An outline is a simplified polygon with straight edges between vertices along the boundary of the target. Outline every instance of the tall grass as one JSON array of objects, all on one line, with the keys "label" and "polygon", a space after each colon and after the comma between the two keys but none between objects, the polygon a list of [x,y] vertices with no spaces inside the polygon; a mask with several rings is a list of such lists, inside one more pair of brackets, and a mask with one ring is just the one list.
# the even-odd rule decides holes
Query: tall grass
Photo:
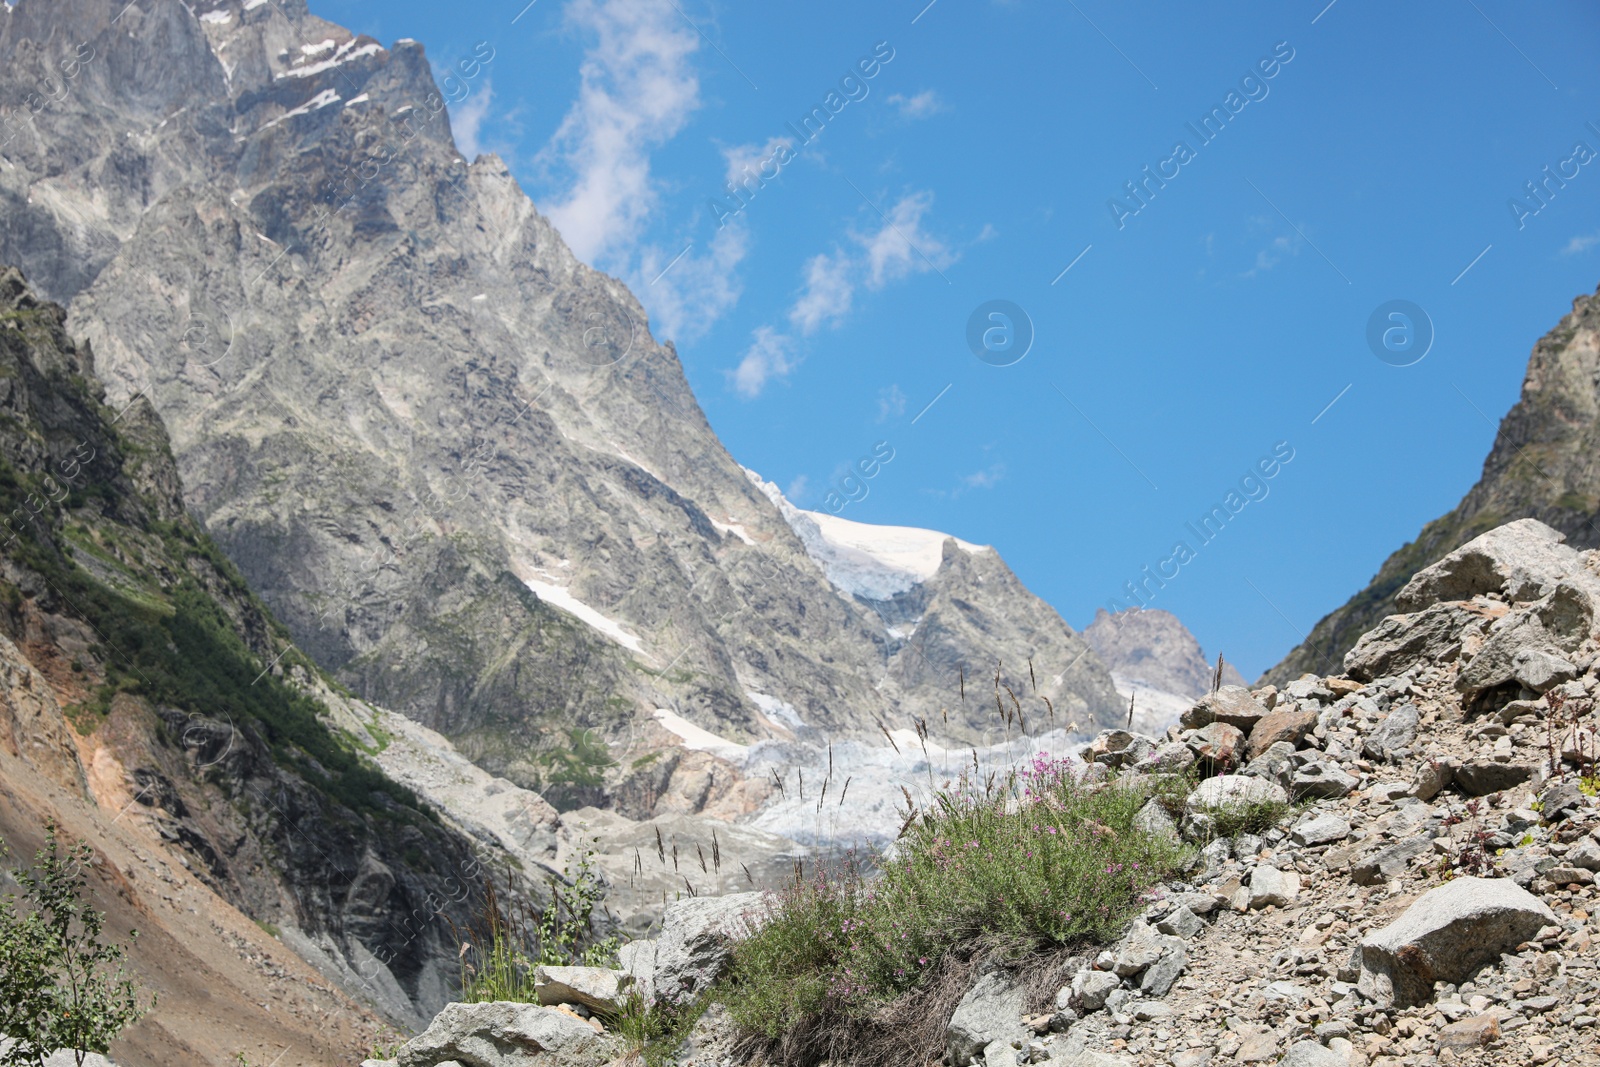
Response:
[{"label": "tall grass", "polygon": [[982,784],[966,777],[939,791],[924,810],[907,812],[907,827],[891,855],[877,858],[882,876],[868,881],[855,857],[832,869],[822,868],[771,897],[760,928],[735,946],[725,1004],[746,1034],[792,1045],[798,1033],[864,1021],[886,1006],[912,995],[957,961],[995,953],[1021,955],[1045,948],[1112,938],[1140,904],[1147,891],[1184,864],[1188,855],[1179,844],[1136,827],[1134,817],[1160,783],[1133,780],[1092,787],[1077,782],[1070,762],[1040,755],[1022,772]]}]

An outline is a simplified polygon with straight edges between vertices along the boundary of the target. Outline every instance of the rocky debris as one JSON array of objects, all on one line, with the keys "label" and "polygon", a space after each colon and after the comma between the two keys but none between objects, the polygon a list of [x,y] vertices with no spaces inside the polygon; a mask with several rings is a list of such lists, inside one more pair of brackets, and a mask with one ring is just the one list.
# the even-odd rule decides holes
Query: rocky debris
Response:
[{"label": "rocky debris", "polygon": [[995,970],[979,977],[954,1010],[947,1030],[946,1043],[947,1063],[964,1066],[978,1056],[988,1063],[987,1048],[998,1043],[1001,1054],[1010,1053],[1012,1041],[1021,1041],[1028,1033],[1021,1020],[1026,1006],[1025,991],[1005,971]]},{"label": "rocky debris", "polygon": [[[1600,802],[1591,765],[1600,681],[1600,647],[1587,635],[1575,641],[1562,613],[1590,619],[1577,604],[1600,554],[1578,554],[1525,524],[1550,549],[1518,554],[1505,536],[1494,540],[1501,562],[1475,576],[1466,566],[1418,586],[1417,598],[1470,589],[1471,601],[1419,603],[1411,615],[1391,617],[1353,651],[1347,665],[1383,663],[1383,670],[1336,678],[1308,677],[1246,696],[1263,711],[1246,728],[1214,711],[1244,704],[1237,692],[1199,702],[1157,747],[1184,745],[1201,772],[1230,770],[1216,757],[1242,734],[1247,767],[1201,780],[1184,802],[1180,829],[1199,849],[1186,883],[1170,883],[1127,930],[1059,990],[1047,1032],[1011,1050],[1015,1063],[1065,1063],[1083,1055],[1115,1056],[1139,1067],[1202,1067],[1273,1062],[1312,1067],[1395,1067],[1582,1062],[1600,1055],[1600,898],[1593,880],[1600,869]],[[1459,676],[1501,631],[1534,638],[1580,673],[1539,688],[1562,669],[1504,638],[1513,672],[1488,688],[1458,685]],[[1280,822],[1219,837],[1218,808],[1273,810],[1265,801],[1295,803]],[[1140,820],[1170,833],[1170,809],[1152,800]],[[1161,773],[1149,759],[1120,767],[1120,774]],[[1181,961],[1170,981],[1157,968],[1162,960]],[[997,1051],[988,1045],[979,1058],[995,1064]],[[1121,737],[1109,752],[1137,744]]]},{"label": "rocky debris", "polygon": [[664,913],[661,932],[655,943],[654,967],[649,983],[656,998],[672,1002],[683,1002],[710,986],[722,972],[729,959],[731,941],[759,921],[762,893],[748,892],[718,897],[700,897],[669,902]]},{"label": "rocky debris", "polygon": [[628,971],[594,967],[572,966],[540,966],[534,969],[534,991],[541,1005],[580,1005],[591,1011],[611,1015],[618,1013],[634,989],[635,979]]},{"label": "rocky debris", "polygon": [[393,1062],[399,1067],[556,1067],[599,1064],[617,1051],[616,1042],[601,1035],[596,1025],[560,1008],[510,1002],[449,1003],[422,1034],[403,1044]]}]

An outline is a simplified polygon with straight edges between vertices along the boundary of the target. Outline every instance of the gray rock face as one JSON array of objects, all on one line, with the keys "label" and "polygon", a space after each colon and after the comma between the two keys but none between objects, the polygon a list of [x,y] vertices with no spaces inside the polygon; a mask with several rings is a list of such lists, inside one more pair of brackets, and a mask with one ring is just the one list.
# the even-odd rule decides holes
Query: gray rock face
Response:
[{"label": "gray rock face", "polygon": [[554,1008],[511,1002],[491,1002],[474,1004],[450,1003],[435,1017],[428,1029],[402,1046],[396,1058],[399,1067],[439,1067],[454,1062],[471,1067],[551,1067],[601,1061],[608,1043],[584,1020]]},{"label": "gray rock face", "polygon": [[635,987],[647,1002],[654,1000],[654,983],[656,952],[656,939],[642,939],[629,942],[621,946],[618,952],[620,968],[634,978]]},{"label": "gray rock face", "polygon": [[965,1065],[994,1041],[1007,1042],[1027,1036],[1021,1020],[1025,1006],[1025,990],[1004,972],[996,970],[981,976],[959,1003],[952,1015],[946,1035],[947,1062],[953,1065]]},{"label": "gray rock face", "polygon": [[1515,654],[1512,664],[1514,677],[1525,686],[1539,693],[1543,693],[1558,685],[1577,678],[1580,672],[1568,659],[1554,653],[1535,649],[1524,649]]},{"label": "gray rock face", "polygon": [[1363,995],[1382,1004],[1394,1003],[1404,1007],[1430,999],[1435,981],[1458,983],[1467,979],[1478,967],[1535,935],[1541,927],[1557,922],[1553,912],[1540,900],[1508,880],[1459,877],[1423,895],[1392,924],[1363,938],[1359,945],[1361,974],[1358,985]]},{"label": "gray rock face", "polygon": [[[879,565],[845,575],[805,514],[785,512],[723,449],[697,404],[672,344],[651,337],[643,308],[621,283],[578,262],[495,156],[462,159],[421,45],[403,40],[389,49],[309,14],[303,0],[283,0],[212,21],[185,4],[119,13],[100,3],[34,3],[0,17],[0,99],[26,100],[69,42],[86,41],[96,60],[8,146],[0,180],[0,262],[16,262],[70,310],[75,332],[91,338],[116,407],[140,391],[166,419],[190,504],[301,648],[362,697],[412,715],[504,778],[538,789],[539,755],[570,744],[568,728],[592,728],[617,741],[660,706],[735,740],[784,735],[751,693],[785,703],[811,728],[875,735],[875,720],[915,714],[936,722],[959,663],[1001,662],[1015,671],[1032,658],[1057,713],[1087,729],[1116,722],[1124,708],[1103,665],[1050,607],[1027,591],[993,550],[930,536],[945,552],[931,577]],[[547,794],[565,808],[596,799],[574,786]],[[976,710],[950,732],[975,738],[989,723]],[[313,60],[300,45],[332,40],[331,59]]]},{"label": "gray rock face", "polygon": [[718,897],[703,897],[671,902],[666,906],[660,935],[657,939],[653,979],[655,996],[670,1003],[686,1000],[708,987],[720,976],[729,959],[731,939],[742,934],[759,922],[763,895],[755,891]]}]

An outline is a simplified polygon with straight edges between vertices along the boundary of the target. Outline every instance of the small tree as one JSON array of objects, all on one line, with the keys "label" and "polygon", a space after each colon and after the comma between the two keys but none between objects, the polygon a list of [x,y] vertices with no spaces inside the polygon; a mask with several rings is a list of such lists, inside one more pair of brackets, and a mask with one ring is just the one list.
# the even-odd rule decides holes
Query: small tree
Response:
[{"label": "small tree", "polygon": [[[0,1067],[35,1065],[56,1049],[74,1049],[80,1067],[88,1052],[106,1053],[115,1035],[155,1004],[140,1008],[135,986],[122,965],[124,947],[100,942],[105,916],[85,902],[86,867],[93,859],[93,850],[83,842],[60,851],[55,823],[46,823],[46,838],[31,867],[13,872],[23,892],[0,896],[0,1031],[15,1042],[0,1054]],[[0,856],[7,851],[0,842]],[[130,943],[138,932],[130,931]]]}]

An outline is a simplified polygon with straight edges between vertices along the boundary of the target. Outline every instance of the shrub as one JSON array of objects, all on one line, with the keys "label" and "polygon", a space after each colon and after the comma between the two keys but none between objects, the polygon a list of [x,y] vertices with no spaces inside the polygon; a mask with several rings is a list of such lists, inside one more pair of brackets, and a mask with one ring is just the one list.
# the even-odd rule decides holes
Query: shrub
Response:
[{"label": "shrub", "polygon": [[588,850],[566,868],[566,888],[553,876],[547,880],[552,901],[538,913],[520,903],[502,907],[492,881],[486,880],[481,918],[467,931],[461,947],[463,1002],[512,1001],[537,1003],[532,977],[535,966],[616,966],[618,941],[615,935],[599,936],[594,914],[607,888],[592,866],[593,850]]},{"label": "shrub", "polygon": [[105,917],[84,902],[85,868],[93,859],[93,850],[85,843],[60,851],[55,823],[47,823],[45,842],[31,867],[15,872],[25,907],[20,910],[15,892],[0,898],[0,1031],[16,1040],[0,1057],[0,1065],[36,1064],[55,1049],[73,1049],[80,1066],[87,1052],[106,1053],[113,1038],[152,1006],[140,1007],[135,987],[123,968],[124,948],[99,941]]},{"label": "shrub", "polygon": [[868,881],[855,857],[832,869],[822,868],[772,897],[763,924],[735,947],[726,1005],[743,1031],[767,1039],[791,1038],[796,1031],[865,1018],[946,970],[946,964],[984,954],[1021,956],[1043,949],[1114,937],[1148,891],[1188,858],[1180,845],[1137,827],[1134,817],[1155,786],[1125,781],[1094,789],[1076,782],[1068,762],[1042,755],[1020,774],[982,788],[967,778],[936,794],[931,808],[907,813],[907,827],[891,856],[876,857],[882,876]]}]

